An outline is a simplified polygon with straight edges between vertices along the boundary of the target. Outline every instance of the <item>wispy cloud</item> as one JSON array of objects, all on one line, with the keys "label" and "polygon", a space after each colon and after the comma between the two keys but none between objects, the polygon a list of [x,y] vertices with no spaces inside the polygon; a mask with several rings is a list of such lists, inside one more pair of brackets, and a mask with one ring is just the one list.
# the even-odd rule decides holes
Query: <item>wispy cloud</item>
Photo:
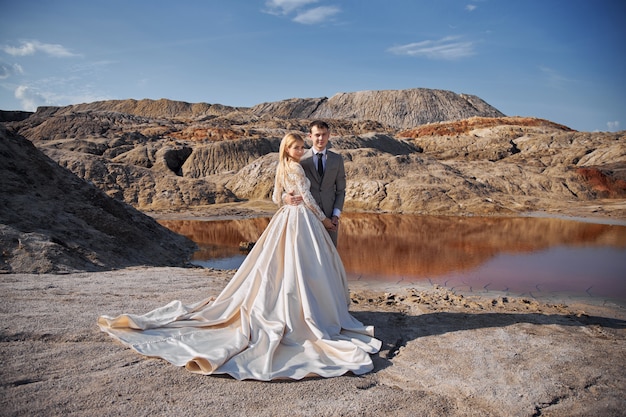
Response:
[{"label": "wispy cloud", "polygon": [[618,121],[611,121],[606,123],[609,131],[619,131],[620,126],[620,122]]},{"label": "wispy cloud", "polygon": [[266,13],[283,16],[295,15],[292,20],[297,23],[310,25],[324,22],[333,16],[341,12],[340,8],[336,6],[322,6],[310,8],[308,6],[319,1],[317,0],[270,0],[265,3],[268,9]]},{"label": "wispy cloud", "polygon": [[71,73],[79,73],[85,76],[93,76],[93,74],[98,72],[101,70],[116,64],[118,63],[118,61],[112,60],[99,60],[101,61],[81,62],[77,63],[69,67],[67,71]]},{"label": "wispy cloud", "polygon": [[465,11],[466,10],[470,12],[474,11],[477,7],[477,6],[473,4],[469,4],[465,7]]},{"label": "wispy cloud", "polygon": [[54,57],[68,57],[77,56],[62,45],[42,43],[36,40],[31,41],[21,41],[19,46],[2,45],[0,48],[6,53],[13,56],[22,56],[33,55],[38,52],[41,52]]},{"label": "wispy cloud", "polygon": [[405,55],[417,57],[425,57],[431,59],[437,59],[452,60],[471,56],[475,54],[474,47],[474,43],[470,41],[462,41],[460,37],[456,36],[451,36],[436,40],[428,40],[392,47],[387,50],[390,52],[399,55]]},{"label": "wispy cloud", "polygon": [[267,11],[271,14],[286,15],[307,5],[313,3],[315,3],[319,0],[270,0],[265,3],[269,10]]},{"label": "wispy cloud", "polygon": [[340,12],[340,8],[333,6],[321,6],[302,12],[298,13],[298,15],[292,20],[298,23],[307,24],[315,24],[320,23],[339,13]]},{"label": "wispy cloud", "polygon": [[18,64],[10,64],[3,62],[0,61],[0,79],[6,79],[10,77],[15,74],[23,74],[23,70],[21,66]]},{"label": "wispy cloud", "polygon": [[548,84],[553,87],[560,88],[564,87],[564,85],[575,81],[574,79],[570,79],[563,75],[555,69],[543,66],[540,66],[539,69],[541,73],[543,73]]}]

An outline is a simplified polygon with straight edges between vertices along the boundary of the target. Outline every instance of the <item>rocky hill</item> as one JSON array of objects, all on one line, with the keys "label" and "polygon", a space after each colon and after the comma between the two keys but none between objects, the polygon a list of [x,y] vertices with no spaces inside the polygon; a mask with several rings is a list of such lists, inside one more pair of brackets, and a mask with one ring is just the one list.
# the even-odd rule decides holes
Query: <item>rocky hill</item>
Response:
[{"label": "rocky hill", "polygon": [[[306,132],[311,118],[324,118],[332,127],[331,146],[344,157],[348,181],[345,210],[448,215],[513,215],[541,212],[546,214],[600,216],[626,219],[626,133],[578,132],[543,119],[506,116],[476,97],[437,90],[414,89],[395,91],[371,91],[338,94],[330,98],[293,99],[246,108],[156,100],[116,100],[61,107],[43,107],[26,118],[23,112],[2,112],[7,138],[27,138],[36,148],[52,160],[115,200],[145,212],[157,213],[190,212],[214,214],[226,203],[268,207],[280,139],[288,130]],[[11,147],[3,156],[13,169],[3,179],[3,201],[23,201],[24,188],[45,180],[29,179],[34,149],[20,155]],[[27,213],[33,208],[3,205],[3,237],[15,251],[17,235],[52,227],[41,224],[11,231],[18,219],[7,215],[9,209],[34,218],[54,218],[53,214]],[[53,198],[37,189],[31,190],[31,199],[39,193],[54,209],[76,211],[92,198],[59,190],[73,189],[67,184],[49,190]],[[63,236],[59,247],[76,248],[88,243]],[[144,262],[139,253],[129,254],[127,259],[118,256],[117,263]],[[83,255],[95,265],[108,263],[106,256]],[[178,242],[171,253],[182,253]],[[70,233],[76,224],[62,226]]]},{"label": "rocky hill", "polygon": [[421,89],[365,91],[349,93],[339,93],[330,98],[312,99],[293,99],[270,103],[265,103],[255,106],[250,110],[257,115],[269,115],[286,119],[328,119],[351,120],[373,120],[391,127],[405,129],[433,122],[460,120],[475,116],[492,117],[500,117],[505,115],[476,96],[455,93],[443,90]]},{"label": "rocky hill", "polygon": [[195,246],[191,241],[161,226],[152,218],[141,213],[124,202],[108,197],[104,192],[63,168],[37,150],[29,140],[8,132],[0,125],[0,248],[0,273],[13,272],[32,272],[37,273],[83,271],[91,271],[141,265],[163,266],[168,265],[183,265],[190,256]]}]

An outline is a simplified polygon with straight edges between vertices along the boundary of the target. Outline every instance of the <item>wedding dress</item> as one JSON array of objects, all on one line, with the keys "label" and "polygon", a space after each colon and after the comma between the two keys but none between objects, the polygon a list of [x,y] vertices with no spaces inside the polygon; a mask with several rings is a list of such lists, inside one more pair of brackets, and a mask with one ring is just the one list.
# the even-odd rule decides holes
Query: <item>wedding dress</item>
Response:
[{"label": "wedding dress", "polygon": [[143,355],[162,358],[189,371],[204,374],[228,374],[237,379],[271,380],[280,378],[301,379],[308,376],[334,377],[348,372],[362,374],[374,369],[370,355],[379,351],[382,342],[374,338],[373,327],[364,325],[348,312],[350,302],[345,270],[335,247],[321,221],[326,218],[309,193],[310,183],[299,164],[291,163],[289,172],[282,181],[277,178],[272,200],[281,205],[283,191],[303,196],[303,204],[281,206],[236,273],[220,294],[188,306],[176,301],[143,315],[124,314],[117,317],[99,316],[98,324],[102,330]]}]

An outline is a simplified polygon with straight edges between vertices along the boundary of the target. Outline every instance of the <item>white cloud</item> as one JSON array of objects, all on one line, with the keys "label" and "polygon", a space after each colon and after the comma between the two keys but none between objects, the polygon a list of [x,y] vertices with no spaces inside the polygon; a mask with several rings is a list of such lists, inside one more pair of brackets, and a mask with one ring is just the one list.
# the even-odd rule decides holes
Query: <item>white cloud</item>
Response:
[{"label": "white cloud", "polygon": [[620,126],[620,122],[618,121],[610,121],[612,122],[607,122],[607,126],[609,131],[619,131]]},{"label": "white cloud", "polygon": [[28,85],[24,84],[17,87],[14,92],[14,96],[20,101],[22,110],[31,111],[36,111],[37,107],[42,106],[63,106],[78,103],[85,103],[110,99],[106,95],[97,93],[93,85],[85,85],[81,86],[77,89],[73,86],[69,79],[48,79],[39,81],[38,85]]},{"label": "white cloud", "polygon": [[23,74],[23,70],[22,67],[18,64],[9,64],[2,62],[0,62],[0,79],[6,79],[10,77],[15,74]]},{"label": "white cloud", "polygon": [[333,6],[322,6],[320,7],[314,8],[300,13],[292,20],[296,22],[304,24],[313,24],[320,23],[324,21],[330,17],[340,12],[340,8]]},{"label": "white cloud", "polygon": [[469,4],[465,7],[465,11],[466,10],[470,12],[474,11],[477,7],[477,6],[473,4]]},{"label": "white cloud", "polygon": [[308,4],[315,3],[319,0],[270,0],[266,2],[266,5],[269,9],[269,13],[274,14],[286,15],[294,11],[299,9]]},{"label": "white cloud", "polygon": [[53,57],[69,57],[78,55],[73,53],[61,45],[55,44],[47,44],[34,40],[36,41],[22,41],[20,46],[13,47],[15,46],[2,45],[1,49],[6,53],[13,56],[20,56],[33,55],[38,52],[42,52]]},{"label": "white cloud", "polygon": [[388,51],[395,54],[413,56],[417,57],[422,56],[432,59],[441,59],[450,60],[462,58],[474,55],[474,43],[469,41],[461,41],[459,37],[451,37],[443,38],[439,40],[429,40],[402,45],[389,48]]},{"label": "white cloud", "polygon": [[28,111],[36,111],[37,107],[43,105],[48,104],[47,99],[41,94],[34,89],[24,85],[22,85],[17,87],[14,93],[15,97],[21,102],[22,109]]}]

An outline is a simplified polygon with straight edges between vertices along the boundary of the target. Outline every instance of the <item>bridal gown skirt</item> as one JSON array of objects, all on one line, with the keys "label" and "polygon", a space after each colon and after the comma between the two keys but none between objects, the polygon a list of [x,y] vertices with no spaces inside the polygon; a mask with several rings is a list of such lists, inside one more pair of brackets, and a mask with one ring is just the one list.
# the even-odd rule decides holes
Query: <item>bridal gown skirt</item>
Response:
[{"label": "bridal gown skirt", "polygon": [[348,312],[349,296],[345,270],[334,245],[320,221],[303,205],[281,207],[229,283],[219,295],[188,306],[176,301],[143,315],[124,314],[117,317],[99,316],[98,324],[102,330],[143,355],[161,358],[200,374],[228,374],[237,379],[270,380],[280,378],[300,379],[312,375],[327,377],[338,376],[350,371],[358,375],[374,369],[370,355],[379,351],[382,342],[374,338],[373,327],[365,326]]}]

